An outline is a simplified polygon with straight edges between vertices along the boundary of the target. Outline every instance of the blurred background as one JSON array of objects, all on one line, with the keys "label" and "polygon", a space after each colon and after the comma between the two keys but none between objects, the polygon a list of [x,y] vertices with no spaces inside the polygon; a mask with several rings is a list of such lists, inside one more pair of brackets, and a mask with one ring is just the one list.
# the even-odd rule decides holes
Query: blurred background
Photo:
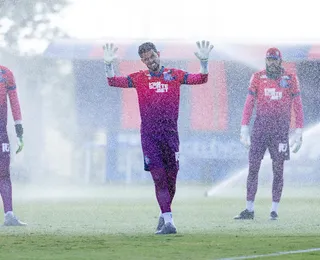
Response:
[{"label": "blurred background", "polygon": [[[297,73],[300,82],[305,115],[306,133],[300,153],[293,155],[286,169],[286,178],[297,184],[320,181],[317,171],[320,165],[319,159],[320,119],[319,111],[320,103],[320,36],[318,32],[317,9],[311,7],[317,2],[311,1],[302,6],[293,1],[261,1],[261,5],[253,1],[197,1],[197,5],[183,4],[178,1],[161,1],[160,5],[155,6],[148,1],[62,0],[51,1],[47,0],[1,0],[0,5],[0,64],[11,69],[15,75],[21,103],[25,133],[25,149],[20,155],[12,154],[12,180],[17,183],[31,183],[40,185],[95,184],[137,184],[152,183],[149,173],[143,171],[143,158],[141,150],[139,128],[140,120],[136,94],[135,90],[126,90],[107,87],[104,70],[102,44],[112,41],[119,47],[119,57],[115,67],[117,75],[125,75],[144,68],[137,54],[137,46],[145,41],[153,41],[158,48],[164,65],[184,69],[190,72],[199,72],[199,65],[193,53],[196,49],[195,40],[209,39],[215,46],[209,63],[210,75],[208,83],[202,86],[181,86],[179,125],[180,135],[180,182],[213,185],[245,182],[247,151],[239,142],[239,134],[242,111],[250,78],[253,73],[264,68],[265,51],[270,47],[278,47],[282,52],[285,68]],[[12,117],[9,113],[8,130],[12,145],[16,145]],[[262,168],[262,176],[268,180],[272,175],[267,154],[265,164]]]}]

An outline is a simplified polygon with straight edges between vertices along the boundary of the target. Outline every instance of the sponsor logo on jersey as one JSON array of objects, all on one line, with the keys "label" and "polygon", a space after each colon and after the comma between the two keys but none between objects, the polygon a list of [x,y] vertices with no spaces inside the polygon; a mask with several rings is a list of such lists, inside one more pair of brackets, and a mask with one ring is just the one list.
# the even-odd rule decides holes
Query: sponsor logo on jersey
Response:
[{"label": "sponsor logo on jersey", "polygon": [[150,82],[149,85],[149,89],[153,89],[157,92],[155,93],[163,93],[168,92],[168,84],[164,84],[160,82]]},{"label": "sponsor logo on jersey", "polygon": [[270,100],[280,100],[282,97],[282,92],[277,92],[275,88],[265,88],[264,90],[265,96],[270,97]]}]

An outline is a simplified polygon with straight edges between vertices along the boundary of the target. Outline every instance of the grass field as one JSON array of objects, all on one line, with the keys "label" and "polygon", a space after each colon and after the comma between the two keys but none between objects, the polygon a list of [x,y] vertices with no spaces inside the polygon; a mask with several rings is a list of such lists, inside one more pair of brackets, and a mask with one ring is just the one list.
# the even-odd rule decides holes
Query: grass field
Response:
[{"label": "grass field", "polygon": [[[279,210],[280,219],[276,221],[268,220],[270,205],[270,187],[259,188],[256,204],[256,218],[252,221],[235,221],[232,217],[244,209],[244,189],[232,189],[214,197],[205,197],[204,193],[208,186],[186,186],[179,183],[176,200],[173,206],[174,220],[178,230],[178,235],[162,236],[154,236],[154,230],[157,223],[158,210],[152,186],[108,186],[58,187],[24,186],[14,185],[15,212],[18,216],[29,224],[27,227],[0,227],[0,259],[114,259],[118,260],[127,259],[189,259],[206,260],[268,254],[316,248],[320,249],[320,204],[319,187],[286,188]],[[262,259],[320,259],[320,250],[312,252],[265,257]]]}]

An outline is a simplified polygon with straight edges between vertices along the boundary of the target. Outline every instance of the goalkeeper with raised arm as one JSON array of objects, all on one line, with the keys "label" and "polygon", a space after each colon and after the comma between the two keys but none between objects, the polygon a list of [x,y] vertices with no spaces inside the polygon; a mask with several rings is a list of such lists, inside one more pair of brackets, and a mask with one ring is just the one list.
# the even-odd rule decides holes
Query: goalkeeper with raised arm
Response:
[{"label": "goalkeeper with raised arm", "polygon": [[[242,119],[241,134],[241,141],[249,150],[249,170],[247,178],[247,196],[246,209],[234,218],[237,219],[254,219],[254,203],[258,185],[258,175],[263,157],[268,148],[272,161],[273,180],[272,189],[272,203],[270,213],[270,219],[274,220],[278,219],[278,208],[282,193],[283,185],[283,181],[284,161],[290,159],[289,140],[289,133],[291,117],[291,108],[293,108],[295,116],[295,130],[291,145],[292,152],[297,153],[302,144],[303,111],[299,85],[296,74],[290,73],[282,67],[282,55],[278,48],[269,48],[266,54],[266,69],[253,74],[249,86],[247,98],[244,107]],[[249,124],[256,103],[256,116],[251,135],[249,133]]]},{"label": "goalkeeper with raised arm", "polygon": [[194,53],[200,61],[200,73],[192,74],[179,69],[167,68],[161,65],[160,58],[160,53],[152,42],[146,42],[140,45],[138,49],[138,53],[142,61],[148,69],[131,74],[126,77],[119,77],[115,76],[113,68],[113,63],[116,57],[117,48],[110,44],[104,45],[104,60],[106,71],[107,79],[109,86],[124,88],[135,88],[137,92],[139,104],[141,121],[141,139],[144,158],[144,170],[150,171],[155,185],[155,193],[161,211],[157,228],[155,234],[169,234],[176,233],[177,231],[173,221],[171,206],[176,190],[176,180],[179,167],[179,139],[177,123],[178,119],[180,90],[180,85],[193,85],[206,83],[208,79],[208,61],[210,52],[214,47],[207,41],[197,42],[198,51]]},{"label": "goalkeeper with raised arm", "polygon": [[4,221],[4,226],[23,226],[27,224],[22,222],[13,214],[12,197],[12,185],[10,175],[10,145],[7,132],[7,110],[8,106],[7,101],[9,97],[10,104],[12,113],[15,125],[16,134],[18,139],[18,148],[16,152],[17,154],[22,150],[23,146],[23,133],[22,120],[20,106],[14,77],[11,71],[7,68],[3,66],[0,66],[0,141],[1,145],[0,158],[0,193],[2,198],[4,209],[5,216]]}]

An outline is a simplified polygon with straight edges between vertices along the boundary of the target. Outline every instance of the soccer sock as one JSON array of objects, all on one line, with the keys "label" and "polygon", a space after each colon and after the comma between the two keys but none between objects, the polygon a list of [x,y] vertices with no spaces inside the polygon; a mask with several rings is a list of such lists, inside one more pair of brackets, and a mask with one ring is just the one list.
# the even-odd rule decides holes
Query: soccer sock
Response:
[{"label": "soccer sock", "polygon": [[165,171],[167,172],[168,180],[168,185],[170,196],[170,198],[171,204],[173,200],[175,195],[176,189],[176,181],[178,170],[176,169],[172,169]]},{"label": "soccer sock", "polygon": [[11,180],[9,175],[1,177],[0,178],[0,193],[3,201],[4,211],[5,213],[9,211],[12,211],[12,187]]},{"label": "soccer sock", "polygon": [[250,160],[249,163],[249,172],[247,178],[247,201],[254,201],[258,186],[258,175],[260,168],[261,164],[261,160]]},{"label": "soccer sock", "polygon": [[279,202],[272,202],[271,212],[274,211],[277,213],[278,213],[278,210]]},{"label": "soccer sock", "polygon": [[11,215],[9,216],[14,216],[13,211],[9,211],[5,213],[5,217]]},{"label": "soccer sock", "polygon": [[161,212],[171,212],[171,202],[170,195],[168,187],[167,178],[166,174],[165,169],[152,169],[151,172],[152,177],[154,181],[155,186],[155,190],[156,196]]},{"label": "soccer sock", "polygon": [[247,201],[246,204],[246,208],[249,212],[253,212],[254,210],[254,201]]},{"label": "soccer sock", "polygon": [[284,161],[272,161],[273,173],[272,195],[272,201],[275,202],[279,202],[281,198],[282,194],[284,179],[283,180],[284,165]]},{"label": "soccer sock", "polygon": [[164,218],[165,223],[169,223],[168,222],[172,224],[173,226],[174,224],[172,216],[172,213],[170,212],[166,212],[162,214]]}]

